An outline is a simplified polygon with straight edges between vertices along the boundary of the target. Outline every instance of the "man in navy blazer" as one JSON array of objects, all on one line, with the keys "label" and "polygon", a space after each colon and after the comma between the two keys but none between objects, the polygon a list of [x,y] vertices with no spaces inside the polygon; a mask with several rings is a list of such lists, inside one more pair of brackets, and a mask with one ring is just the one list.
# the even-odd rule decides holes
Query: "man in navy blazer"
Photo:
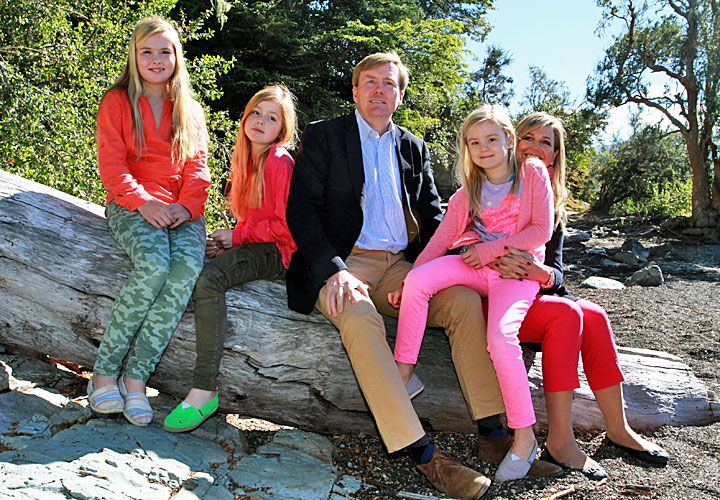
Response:
[{"label": "man in navy blazer", "polygon": [[[353,113],[330,120],[313,123],[306,127],[293,175],[287,209],[287,223],[298,247],[286,276],[289,308],[307,314],[316,307],[338,328],[357,379],[389,453],[408,448],[417,465],[435,487],[452,498],[480,498],[491,482],[479,473],[443,456],[428,439],[409,398],[420,388],[410,388],[401,378],[386,340],[382,314],[397,316],[397,311],[388,302],[387,293],[399,288],[413,261],[437,228],[442,214],[430,166],[428,147],[420,138],[392,123],[392,115],[401,103],[408,83],[408,71],[395,53],[375,53],[362,60],[353,71],[353,97],[357,107]],[[444,327],[451,341],[453,361],[472,416],[476,420],[505,411],[486,345],[480,296],[465,287],[452,287],[437,294],[430,302],[428,324]]]}]

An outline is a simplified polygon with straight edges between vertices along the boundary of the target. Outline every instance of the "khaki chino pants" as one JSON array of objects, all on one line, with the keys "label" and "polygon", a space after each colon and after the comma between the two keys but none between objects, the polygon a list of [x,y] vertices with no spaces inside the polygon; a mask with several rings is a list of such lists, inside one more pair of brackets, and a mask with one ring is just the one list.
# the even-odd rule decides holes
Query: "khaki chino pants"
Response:
[{"label": "khaki chino pants", "polygon": [[[398,289],[412,266],[401,254],[355,248],[346,260],[349,272],[369,286],[369,299],[364,297],[355,304],[346,301],[343,311],[338,317],[332,318],[327,314],[326,287],[321,288],[316,306],[338,329],[363,394],[374,417],[384,443],[391,453],[406,447],[421,438],[425,433],[410,401],[386,340],[385,326],[381,314],[397,317],[398,311],[390,306],[387,299],[388,292]],[[504,408],[494,369],[487,351],[486,330],[480,296],[467,288],[456,286],[437,293],[429,303],[428,325],[443,327],[449,339],[452,357],[459,381],[473,420],[504,412]]]}]

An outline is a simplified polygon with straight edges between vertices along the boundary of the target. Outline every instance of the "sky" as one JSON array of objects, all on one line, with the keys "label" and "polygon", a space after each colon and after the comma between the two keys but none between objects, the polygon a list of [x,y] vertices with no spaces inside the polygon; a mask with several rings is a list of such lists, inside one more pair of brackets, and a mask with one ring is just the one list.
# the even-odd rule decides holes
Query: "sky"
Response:
[{"label": "sky", "polygon": [[[504,72],[513,78],[515,94],[511,106],[511,112],[519,112],[519,105],[529,81],[529,65],[541,67],[551,79],[565,82],[575,103],[581,103],[585,95],[586,81],[612,42],[609,35],[597,36],[596,31],[603,12],[593,0],[495,0],[496,10],[489,11],[487,19],[493,28],[484,43],[471,42],[467,47],[471,52],[466,61],[472,71],[481,66],[478,61],[485,57],[487,45],[498,45],[511,55],[513,60]],[[610,138],[615,133],[625,136],[628,131],[627,123],[628,111],[625,107],[611,111],[610,124],[605,135]]]}]

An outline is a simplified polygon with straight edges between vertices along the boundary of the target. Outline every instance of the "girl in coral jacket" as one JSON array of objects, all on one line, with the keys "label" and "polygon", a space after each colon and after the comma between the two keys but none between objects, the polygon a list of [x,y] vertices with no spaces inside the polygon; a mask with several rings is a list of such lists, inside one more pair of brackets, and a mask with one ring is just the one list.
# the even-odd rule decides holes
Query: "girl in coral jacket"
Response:
[{"label": "girl in coral jacket", "polygon": [[202,268],[205,240],[204,209],[210,178],[207,162],[207,138],[203,109],[193,98],[177,31],[164,19],[153,17],[138,22],[130,39],[127,64],[121,75],[101,101],[97,119],[97,144],[100,176],[107,191],[107,221],[110,233],[132,260],[133,269],[115,301],[98,352],[92,380],[88,384],[89,405],[98,413],[122,413],[134,425],[148,425],[154,416],[145,392],[146,382],[162,355],[187,305],[195,282]]},{"label": "girl in coral jacket", "polygon": [[227,313],[225,295],[228,289],[254,280],[283,278],[291,257],[296,247],[288,229],[285,216],[288,194],[294,161],[286,149],[294,146],[297,130],[294,95],[282,85],[272,85],[261,90],[250,99],[243,113],[232,158],[229,201],[231,211],[238,221],[235,229],[220,229],[210,234],[206,254],[213,259],[203,269],[193,294],[197,340],[196,349],[197,356],[192,388],[184,400],[165,419],[164,428],[171,432],[189,431],[197,427],[218,410],[219,402],[216,383],[227,329]]},{"label": "girl in coral jacket", "polygon": [[[395,359],[406,383],[412,378],[426,324],[429,299],[440,290],[456,285],[466,286],[489,298],[487,341],[489,352],[495,368],[506,408],[509,427],[515,429],[515,442],[496,472],[496,479],[500,481],[518,479],[526,475],[537,454],[537,445],[532,428],[535,418],[527,377],[517,336],[522,320],[539,290],[539,284],[531,280],[503,280],[498,272],[486,266],[497,257],[507,253],[507,247],[522,248],[543,259],[544,246],[551,236],[553,224],[552,191],[545,166],[538,159],[529,159],[519,166],[514,155],[515,135],[507,109],[498,105],[484,105],[469,114],[463,123],[459,140],[459,156],[456,172],[462,187],[451,197],[446,214],[437,230],[405,279],[403,289],[388,294],[391,304],[400,306],[398,333],[395,348]],[[448,251],[460,248],[460,255],[445,255]]]}]

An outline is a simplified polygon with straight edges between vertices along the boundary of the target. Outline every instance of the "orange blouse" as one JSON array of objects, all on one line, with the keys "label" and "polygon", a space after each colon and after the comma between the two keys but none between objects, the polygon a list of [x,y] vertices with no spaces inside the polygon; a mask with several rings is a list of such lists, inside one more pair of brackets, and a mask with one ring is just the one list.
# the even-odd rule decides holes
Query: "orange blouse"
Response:
[{"label": "orange blouse", "polygon": [[97,148],[100,177],[108,192],[106,198],[107,205],[113,200],[120,206],[135,212],[144,202],[153,200],[163,204],[179,203],[189,211],[193,220],[204,214],[204,205],[208,195],[207,190],[210,185],[210,175],[207,163],[207,146],[208,142],[203,109],[195,102],[193,112],[196,125],[201,134],[197,154],[182,164],[173,162],[171,158],[172,123],[172,100],[165,99],[159,128],[155,126],[155,121],[150,104],[145,96],[140,97],[138,104],[143,121],[144,139],[142,153],[138,159],[136,134],[134,130],[130,101],[126,89],[114,88],[105,95],[100,104],[97,120]]}]

